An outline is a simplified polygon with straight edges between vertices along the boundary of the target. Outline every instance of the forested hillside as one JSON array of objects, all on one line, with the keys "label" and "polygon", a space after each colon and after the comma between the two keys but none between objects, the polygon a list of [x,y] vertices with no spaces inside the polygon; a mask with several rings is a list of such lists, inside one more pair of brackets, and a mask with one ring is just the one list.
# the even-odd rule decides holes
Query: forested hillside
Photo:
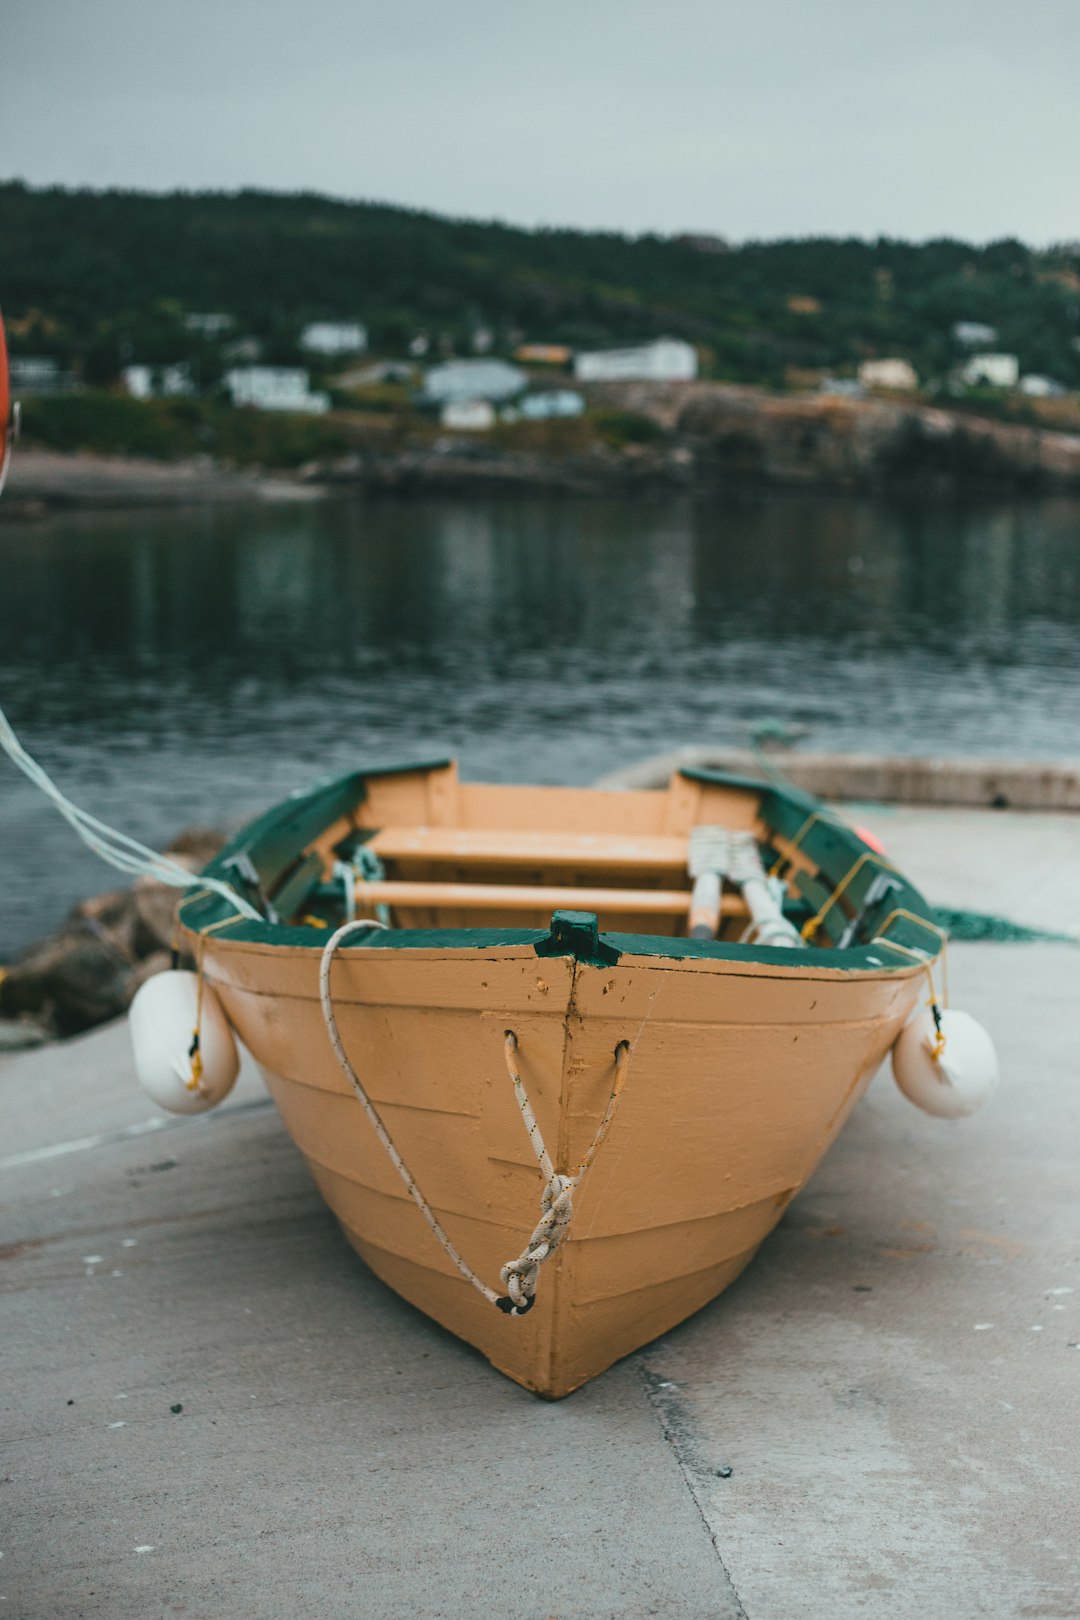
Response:
[{"label": "forested hillside", "polygon": [[[782,386],[793,368],[850,368],[867,356],[898,354],[911,359],[923,379],[944,375],[959,354],[949,330],[955,321],[981,321],[998,329],[998,346],[1019,355],[1022,370],[1044,373],[1071,387],[1080,387],[1080,244],[1039,252],[1010,239],[979,248],[951,239],[926,243],[816,239],[730,245],[717,238],[630,237],[565,230],[528,231],[494,223],[454,220],[385,205],[266,193],[156,195],[32,188],[13,181],[0,185],[0,296],[16,353],[51,354],[73,365],[86,383],[108,383],[127,360],[169,361],[190,355],[200,342],[183,324],[187,312],[222,311],[235,317],[235,333],[259,338],[266,360],[293,359],[301,323],[324,316],[366,321],[376,352],[398,355],[418,332],[430,333],[433,347],[467,353],[478,328],[489,330],[497,351],[526,339],[590,347],[670,333],[699,345],[706,374]],[[220,358],[210,345],[200,358],[204,383]]]}]

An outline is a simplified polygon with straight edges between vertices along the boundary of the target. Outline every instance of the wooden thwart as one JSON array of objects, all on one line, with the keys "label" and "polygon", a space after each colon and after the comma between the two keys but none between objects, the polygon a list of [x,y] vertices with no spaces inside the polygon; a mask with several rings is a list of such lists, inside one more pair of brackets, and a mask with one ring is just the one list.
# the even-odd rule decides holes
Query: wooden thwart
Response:
[{"label": "wooden thwart", "polygon": [[382,859],[400,861],[419,860],[472,865],[586,866],[610,869],[650,868],[677,872],[686,871],[688,841],[675,836],[586,834],[554,830],[528,831],[505,829],[419,826],[391,826],[380,829],[366,846]]},{"label": "wooden thwart", "polygon": [[[419,882],[396,880],[374,880],[356,885],[357,904],[362,907],[384,905],[400,907],[501,909],[549,912],[560,908],[598,912],[622,912],[680,916],[688,914],[692,896],[689,891],[541,886],[507,884]],[[721,909],[724,916],[747,916],[742,898],[733,894],[722,897]]]}]

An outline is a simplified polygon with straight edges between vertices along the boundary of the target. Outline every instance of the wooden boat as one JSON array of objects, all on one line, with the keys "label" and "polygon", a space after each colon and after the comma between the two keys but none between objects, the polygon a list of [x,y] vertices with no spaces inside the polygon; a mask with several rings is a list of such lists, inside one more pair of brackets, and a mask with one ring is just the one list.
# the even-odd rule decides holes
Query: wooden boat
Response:
[{"label": "wooden boat", "polygon": [[[540,1395],[559,1398],[704,1305],[739,1275],[833,1141],[916,1004],[941,941],[923,897],[852,829],[797,790],[704,770],[681,770],[662,792],[462,784],[452,761],[357,773],[286,801],[247,828],[207,870],[252,901],[263,919],[238,918],[218,892],[190,895],[179,907],[181,925],[234,1029],[258,1062],[285,1123],[350,1241],[372,1270],[407,1300],[483,1352],[498,1369]],[[686,937],[700,885],[689,869],[696,828],[729,833],[781,881],[787,945],[746,942],[751,881],[716,883],[715,938]],[[355,909],[393,925],[356,930],[326,965],[342,1052],[418,1191],[412,1196],[333,1050],[320,999],[320,966],[329,935]],[[587,1174],[569,1186],[576,1208],[539,1260],[535,1225],[546,1180],[538,1169],[539,1137],[564,1180],[548,1191],[549,1206],[576,1175],[607,1119]],[[500,1271],[533,1241],[533,1292],[520,1315],[498,1290]]]}]

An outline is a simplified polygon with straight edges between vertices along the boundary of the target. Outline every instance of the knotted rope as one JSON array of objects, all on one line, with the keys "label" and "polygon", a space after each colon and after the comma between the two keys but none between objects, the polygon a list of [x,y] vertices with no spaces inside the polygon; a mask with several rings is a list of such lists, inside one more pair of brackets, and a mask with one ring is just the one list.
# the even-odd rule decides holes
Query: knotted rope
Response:
[{"label": "knotted rope", "polygon": [[379,1140],[432,1233],[456,1268],[490,1303],[511,1316],[524,1316],[534,1303],[539,1267],[564,1242],[573,1213],[572,1193],[587,1172],[609,1128],[624,1083],[631,1044],[623,1039],[615,1049],[615,1078],[605,1113],[575,1176],[558,1173],[548,1153],[515,1060],[518,1039],[512,1030],[505,1031],[504,1055],[525,1126],[545,1180],[541,1218],[521,1255],[501,1269],[500,1276],[508,1291],[500,1296],[480,1278],[457,1250],[412,1175],[366,1091],[343,1046],[336,1021],[330,987],[330,971],[337,948],[351,934],[383,926],[366,918],[347,922],[329,937],[320,960],[320,999],[329,1038],[340,1065]]},{"label": "knotted rope", "polygon": [[504,1053],[506,1064],[526,1129],[545,1183],[541,1198],[541,1217],[521,1254],[501,1268],[500,1277],[506,1287],[508,1303],[499,1302],[499,1306],[510,1314],[523,1315],[530,1309],[534,1301],[540,1266],[559,1248],[566,1237],[573,1215],[573,1195],[592,1163],[609,1129],[622,1089],[629,1060],[630,1042],[621,1040],[615,1048],[615,1077],[605,1112],[589,1147],[576,1173],[572,1176],[557,1172],[545,1145],[516,1061],[518,1043],[515,1033],[509,1029],[505,1032]]}]

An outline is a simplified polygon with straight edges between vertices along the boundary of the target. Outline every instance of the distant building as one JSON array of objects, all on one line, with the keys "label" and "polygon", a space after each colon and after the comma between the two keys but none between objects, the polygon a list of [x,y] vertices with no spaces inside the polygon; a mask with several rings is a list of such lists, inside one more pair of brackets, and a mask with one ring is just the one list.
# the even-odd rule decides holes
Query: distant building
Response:
[{"label": "distant building", "polygon": [[409,342],[407,346],[408,352],[411,357],[419,359],[427,355],[430,349],[430,336],[426,333],[417,333]]},{"label": "distant building", "polygon": [[451,401],[506,400],[520,392],[528,380],[520,368],[498,359],[450,360],[429,369],[424,379],[424,396],[430,402],[444,404]]},{"label": "distant building", "polygon": [[300,336],[300,347],[307,352],[332,357],[358,355],[366,352],[368,341],[367,328],[359,322],[342,322],[320,321],[307,324],[302,330]]},{"label": "distant building", "polygon": [[827,376],[821,380],[818,386],[818,393],[824,396],[843,398],[864,398],[866,394],[866,389],[861,381],[851,378],[839,378]]},{"label": "distant building", "polygon": [[585,399],[578,391],[569,389],[554,389],[549,391],[527,394],[519,401],[519,412],[524,419],[534,420],[576,417],[582,415],[585,409]]},{"label": "distant building", "polygon": [[441,425],[451,430],[472,432],[489,430],[494,426],[496,418],[494,408],[487,399],[450,399],[443,405],[440,414]]},{"label": "distant building", "polygon": [[565,345],[538,343],[525,343],[514,350],[514,359],[524,365],[568,365],[573,357],[573,351]]},{"label": "distant building", "polygon": [[998,334],[996,328],[982,323],[971,321],[960,321],[953,324],[951,331],[954,341],[967,347],[973,347],[992,344],[997,341]]},{"label": "distant building", "polygon": [[207,340],[213,341],[219,338],[235,324],[234,317],[227,312],[194,312],[186,315],[184,322],[186,328]]},{"label": "distant building", "polygon": [[1019,389],[1022,394],[1034,398],[1062,398],[1067,391],[1063,385],[1048,377],[1037,374],[1028,374],[1021,377],[1019,383]]},{"label": "distant building", "polygon": [[577,354],[574,361],[574,376],[581,381],[637,380],[673,381],[694,379],[697,374],[697,355],[692,345],[679,339],[661,338],[637,347]]},{"label": "distant building", "polygon": [[867,388],[879,388],[888,390],[907,391],[915,390],[918,386],[918,377],[912,365],[904,358],[890,357],[863,361],[859,367],[859,381]]},{"label": "distant building", "polygon": [[142,364],[126,366],[121,373],[121,380],[128,395],[133,398],[144,399],[153,397],[153,371],[151,367]]},{"label": "distant building", "polygon": [[261,410],[321,414],[329,409],[330,403],[328,394],[311,392],[309,374],[305,369],[251,366],[232,369],[226,373],[223,382],[235,406],[244,406]]},{"label": "distant building", "polygon": [[476,327],[472,332],[470,341],[473,352],[478,355],[487,355],[494,346],[495,335],[491,328],[482,325]]},{"label": "distant building", "polygon": [[77,392],[78,384],[73,372],[62,368],[59,361],[50,357],[11,356],[9,362],[9,380],[12,393],[26,395],[49,395]]},{"label": "distant building", "polygon": [[1016,388],[1019,376],[1019,362],[1015,355],[1003,353],[981,353],[973,355],[964,365],[960,373],[962,382],[969,386],[984,385],[1001,388]]},{"label": "distant building", "polygon": [[122,370],[121,377],[129,397],[139,399],[181,397],[193,395],[196,390],[189,366],[183,363],[153,366],[143,364],[129,365]]},{"label": "distant building", "polygon": [[818,298],[807,295],[790,295],[787,300],[787,307],[790,312],[798,314],[816,315],[821,313],[823,307],[821,302]]}]

